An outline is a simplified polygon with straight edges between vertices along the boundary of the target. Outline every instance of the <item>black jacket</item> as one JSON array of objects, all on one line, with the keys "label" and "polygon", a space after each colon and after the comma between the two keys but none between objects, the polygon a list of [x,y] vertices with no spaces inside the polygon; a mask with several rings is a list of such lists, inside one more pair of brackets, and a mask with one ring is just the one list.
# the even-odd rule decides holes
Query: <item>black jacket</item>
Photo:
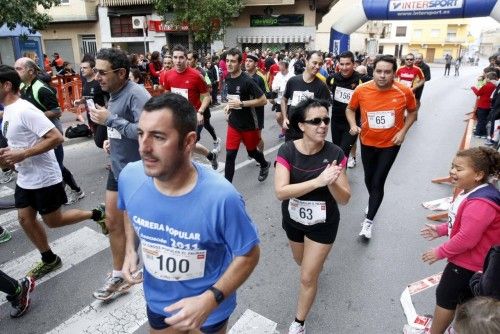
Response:
[{"label": "black jacket", "polygon": [[470,287],[472,291],[475,296],[482,296],[491,297],[496,299],[500,301],[500,245],[495,245],[497,246],[492,247],[486,257],[483,268],[483,273],[478,273],[474,274],[470,281]]}]

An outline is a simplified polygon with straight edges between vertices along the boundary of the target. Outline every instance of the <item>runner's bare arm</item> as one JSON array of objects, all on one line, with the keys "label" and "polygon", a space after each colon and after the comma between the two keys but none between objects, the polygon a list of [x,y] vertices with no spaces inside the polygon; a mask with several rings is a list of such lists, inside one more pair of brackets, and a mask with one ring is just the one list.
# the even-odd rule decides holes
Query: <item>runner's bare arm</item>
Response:
[{"label": "runner's bare arm", "polygon": [[350,126],[350,131],[348,132],[352,135],[354,135],[360,133],[360,129],[356,124],[355,115],[355,111],[351,109],[348,107],[346,107],[346,112],[345,110],[347,121],[348,121]]},{"label": "runner's bare arm", "polygon": [[202,94],[200,94],[200,99],[202,102],[200,107],[198,111],[196,112],[204,114],[203,113],[209,106],[211,102],[211,97],[209,92]]},{"label": "runner's bare arm", "polygon": [[283,96],[281,100],[281,111],[283,122],[283,128],[288,129],[289,120],[288,119],[287,114],[288,100],[287,98]]},{"label": "runner's bare arm", "polygon": [[318,188],[326,186],[331,182],[333,182],[334,175],[332,169],[330,169],[330,165],[316,178],[300,183],[290,184],[290,171],[279,162],[276,163],[275,180],[275,191],[276,195],[279,200],[285,200],[302,196]]},{"label": "runner's bare arm", "polygon": [[392,142],[396,145],[401,145],[405,138],[406,134],[414,122],[416,121],[417,117],[417,111],[414,109],[408,109],[407,118],[406,116],[405,122],[403,127],[400,131],[396,133],[392,139]]},{"label": "runner's bare arm", "polygon": [[54,127],[46,133],[38,143],[32,147],[24,149],[16,149],[6,148],[1,151],[2,164],[12,165],[16,163],[20,162],[30,157],[35,156],[53,149],[59,145],[63,143],[64,140],[60,132]]},{"label": "runner's bare arm", "polygon": [[336,170],[336,176],[334,181],[328,185],[328,189],[335,200],[338,204],[345,205],[349,202],[351,196],[351,192],[350,187],[345,169],[340,166],[333,166]]},{"label": "runner's bare arm", "polygon": [[123,212],[124,222],[124,227],[126,239],[126,243],[125,247],[126,252],[122,269],[122,273],[127,281],[132,284],[136,284],[142,282],[142,278],[135,278],[133,274],[137,272],[137,262],[138,256],[135,247],[135,242],[136,235],[131,223],[129,219],[126,211]]},{"label": "runner's bare arm", "polygon": [[[173,328],[184,331],[198,329],[205,321],[208,316],[218,305],[212,291],[208,290],[197,296],[181,299],[180,301],[165,308],[165,311],[170,313],[178,310],[172,317],[165,318],[165,322],[172,326]],[[222,276],[213,286],[221,291],[224,296],[228,296],[235,292],[238,287],[241,286],[250,275],[257,264],[260,256],[260,249],[257,244],[246,254],[242,256],[236,256],[231,263],[226,271]]]}]

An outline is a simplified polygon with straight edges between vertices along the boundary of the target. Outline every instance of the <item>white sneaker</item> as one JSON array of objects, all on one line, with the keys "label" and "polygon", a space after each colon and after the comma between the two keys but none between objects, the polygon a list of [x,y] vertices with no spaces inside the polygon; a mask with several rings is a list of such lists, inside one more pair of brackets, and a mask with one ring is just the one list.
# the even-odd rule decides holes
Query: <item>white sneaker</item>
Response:
[{"label": "white sneaker", "polygon": [[288,334],[305,334],[306,332],[305,325],[306,324],[302,325],[299,323],[294,321],[291,325],[290,325]]},{"label": "white sneaker", "polygon": [[367,239],[371,239],[372,235],[372,223],[365,220],[362,224],[362,228],[359,234],[359,236],[362,236],[366,238]]},{"label": "white sneaker", "polygon": [[220,138],[218,138],[213,142],[214,150],[218,151],[216,152],[219,153],[220,153],[221,149],[221,142]]},{"label": "white sneaker", "polygon": [[67,195],[68,201],[64,204],[68,205],[72,204],[85,197],[85,194],[82,189],[78,192],[74,190],[70,189],[69,190]]},{"label": "white sneaker", "polygon": [[356,158],[351,156],[348,158],[347,167],[350,168],[354,168],[356,165]]}]

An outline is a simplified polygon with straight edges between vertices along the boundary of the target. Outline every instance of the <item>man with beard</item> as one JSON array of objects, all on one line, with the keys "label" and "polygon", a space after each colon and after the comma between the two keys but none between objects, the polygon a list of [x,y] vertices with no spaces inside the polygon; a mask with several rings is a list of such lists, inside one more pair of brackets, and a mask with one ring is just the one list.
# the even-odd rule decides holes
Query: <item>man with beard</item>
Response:
[{"label": "man with beard", "polygon": [[196,144],[197,113],[188,100],[177,94],[168,93],[150,99],[145,105],[139,121],[139,149],[142,161],[131,163],[124,168],[119,178],[119,207],[126,212],[127,253],[123,270],[130,284],[140,283],[142,279],[136,276],[138,259],[135,243],[136,235],[140,240],[144,270],[143,274],[147,316],[152,333],[206,333],[221,334],[226,332],[229,317],[236,307],[236,290],[250,275],[258,262],[260,250],[256,227],[246,212],[243,199],[233,186],[218,174],[190,160]]}]

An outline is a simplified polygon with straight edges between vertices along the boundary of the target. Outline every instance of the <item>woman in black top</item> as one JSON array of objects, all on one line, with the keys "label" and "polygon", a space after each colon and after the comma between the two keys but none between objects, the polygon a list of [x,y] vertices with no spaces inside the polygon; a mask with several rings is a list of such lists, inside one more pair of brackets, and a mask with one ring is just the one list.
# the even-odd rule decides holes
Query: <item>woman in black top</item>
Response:
[{"label": "woman in black top", "polygon": [[328,115],[328,102],[315,99],[308,99],[298,104],[290,121],[291,125],[300,129],[303,134],[302,138],[287,142],[280,147],[276,161],[275,184],[275,191],[278,199],[282,201],[283,228],[287,235],[294,259],[300,267],[300,289],[296,317],[290,326],[289,333],[305,333],[304,322],[315,298],[318,278],[335,239],[340,218],[337,203],[344,205],[350,200],[350,188],[345,170],[347,160],[340,148],[332,143],[325,140],[328,133],[330,119]]}]

